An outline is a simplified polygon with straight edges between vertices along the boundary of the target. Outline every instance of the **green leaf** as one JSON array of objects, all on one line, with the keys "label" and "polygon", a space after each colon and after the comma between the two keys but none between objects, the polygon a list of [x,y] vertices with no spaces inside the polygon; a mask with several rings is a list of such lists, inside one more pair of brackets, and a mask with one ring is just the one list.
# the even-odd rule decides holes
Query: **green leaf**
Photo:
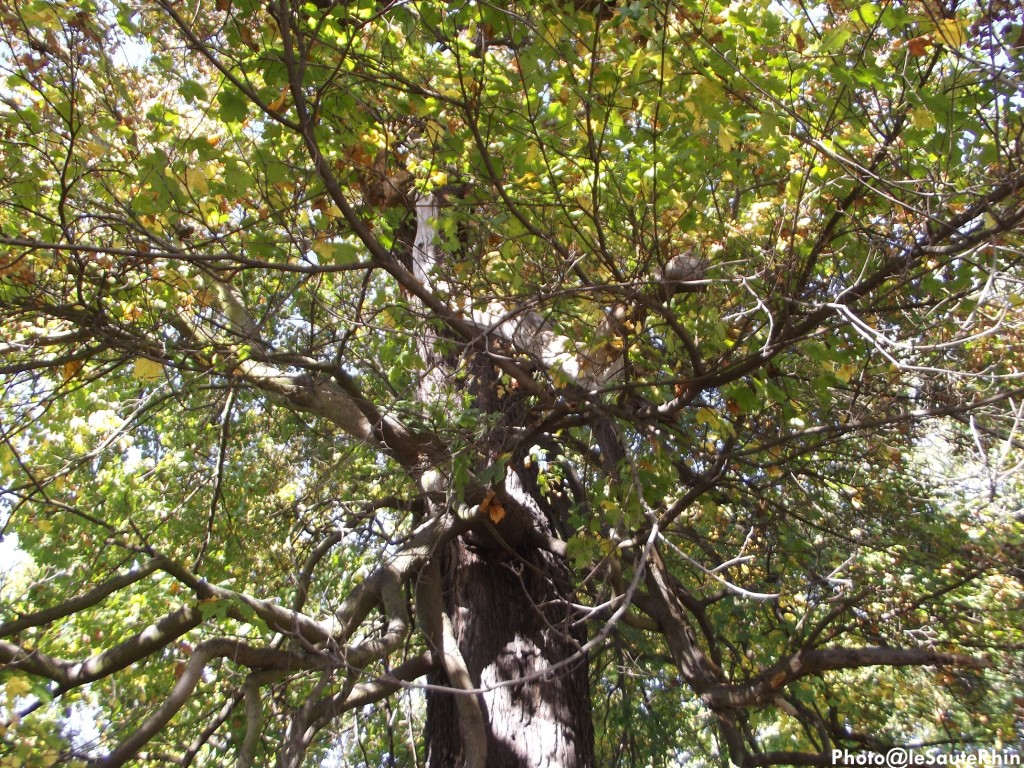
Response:
[{"label": "green leaf", "polygon": [[827,32],[822,39],[821,48],[825,51],[831,53],[839,52],[852,35],[852,31],[847,25],[842,25]]},{"label": "green leaf", "polygon": [[219,105],[219,115],[221,119],[228,123],[242,122],[246,119],[248,111],[248,103],[244,96],[228,86],[219,92],[217,98]]},{"label": "green leaf", "polygon": [[358,263],[363,252],[360,248],[346,241],[335,241],[315,240],[311,248],[318,256],[321,264],[329,265],[342,266]]},{"label": "green leaf", "polygon": [[879,6],[872,2],[868,2],[861,5],[858,9],[858,14],[862,22],[869,27],[873,26],[878,19],[880,14],[880,10]]},{"label": "green leaf", "polygon": [[226,195],[234,198],[243,196],[253,189],[255,182],[250,172],[235,161],[228,161],[225,165],[225,169],[223,178],[224,190]]},{"label": "green leaf", "polygon": [[179,85],[178,90],[187,103],[192,104],[196,102],[205,102],[207,97],[206,90],[199,82],[190,79],[186,79]]}]

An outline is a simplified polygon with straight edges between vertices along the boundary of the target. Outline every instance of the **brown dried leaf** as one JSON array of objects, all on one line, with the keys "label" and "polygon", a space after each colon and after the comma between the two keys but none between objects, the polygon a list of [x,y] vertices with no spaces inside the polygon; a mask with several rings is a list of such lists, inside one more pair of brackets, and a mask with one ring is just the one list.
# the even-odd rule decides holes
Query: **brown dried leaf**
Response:
[{"label": "brown dried leaf", "polygon": [[489,489],[480,505],[480,510],[487,514],[492,523],[497,524],[505,517],[506,512],[493,489]]},{"label": "brown dried leaf", "polygon": [[913,56],[918,57],[927,55],[928,48],[933,44],[930,36],[925,35],[911,39],[907,44],[909,53]]}]

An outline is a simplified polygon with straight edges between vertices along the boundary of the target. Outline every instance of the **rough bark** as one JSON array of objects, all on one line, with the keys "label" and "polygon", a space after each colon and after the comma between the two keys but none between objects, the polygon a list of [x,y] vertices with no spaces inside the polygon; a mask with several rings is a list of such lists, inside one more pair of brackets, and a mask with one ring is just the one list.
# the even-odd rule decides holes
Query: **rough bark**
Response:
[{"label": "rough bark", "polygon": [[[586,654],[579,652],[587,637],[572,624],[572,589],[566,559],[536,547],[536,540],[557,538],[560,521],[568,513],[568,489],[557,503],[539,494],[536,468],[524,460],[530,448],[517,440],[530,415],[525,398],[498,386],[499,367],[484,352],[467,350],[471,387],[477,409],[502,416],[478,448],[482,462],[511,452],[505,480],[493,489],[493,515],[481,510],[474,530],[453,540],[439,553],[444,627],[425,628],[442,656],[456,658],[431,677],[435,687],[428,692],[426,735],[429,768],[463,768],[481,763],[479,711],[486,737],[486,765],[490,768],[591,768],[595,763]],[[435,243],[432,221],[440,210],[436,198],[422,198],[416,205],[417,228],[411,250],[413,273],[424,286],[433,283],[433,270],[446,256]],[[421,353],[427,364],[419,395],[426,400],[442,391],[455,361],[429,347],[430,339],[421,340]],[[478,321],[496,342],[520,348],[488,317]],[[466,706],[465,696],[475,696],[477,706]],[[447,649],[445,638],[454,639],[455,649]],[[574,654],[580,658],[563,666]]]},{"label": "rough bark", "polygon": [[[551,554],[523,549],[513,555],[473,544],[461,537],[449,547],[445,557],[446,605],[461,653],[464,657],[486,719],[488,766],[492,768],[587,768],[594,765],[593,741],[586,658],[547,675],[545,669],[577,652],[580,643],[568,624],[571,618],[560,600],[566,587],[549,576],[565,569]],[[427,719],[428,765],[433,768],[464,765],[464,739],[453,694],[433,691],[429,694]],[[448,685],[448,679],[440,675],[433,682]],[[557,606],[542,609],[541,604]]]}]

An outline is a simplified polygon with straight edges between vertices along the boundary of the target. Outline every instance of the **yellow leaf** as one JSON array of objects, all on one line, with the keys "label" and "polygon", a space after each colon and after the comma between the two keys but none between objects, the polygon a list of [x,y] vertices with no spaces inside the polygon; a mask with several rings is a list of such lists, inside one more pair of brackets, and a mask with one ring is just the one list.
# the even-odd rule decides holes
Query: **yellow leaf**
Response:
[{"label": "yellow leaf", "polygon": [[552,49],[557,50],[561,39],[558,33],[557,25],[546,25],[542,30],[542,37],[545,43]]},{"label": "yellow leaf", "polygon": [[61,29],[62,23],[60,17],[53,9],[42,4],[29,4],[30,7],[25,9],[21,15],[25,24],[31,28],[38,28],[53,31],[57,31]]},{"label": "yellow leaf", "polygon": [[138,320],[143,315],[143,310],[138,305],[133,302],[129,302],[123,306],[123,316],[125,320],[132,321]]},{"label": "yellow leaf", "polygon": [[163,367],[162,363],[146,358],[139,357],[135,360],[133,372],[133,378],[142,381],[153,381],[161,378],[163,371]]},{"label": "yellow leaf", "polygon": [[90,158],[98,158],[105,155],[107,150],[106,146],[94,140],[86,140],[83,144],[84,149]]},{"label": "yellow leaf", "polygon": [[955,19],[944,19],[936,25],[936,32],[943,43],[952,48],[960,48],[967,42],[967,35],[965,23]]},{"label": "yellow leaf", "polygon": [[82,368],[85,362],[81,360],[73,360],[64,364],[62,368],[62,379],[65,383],[76,376]]},{"label": "yellow leaf", "polygon": [[202,170],[190,168],[185,171],[184,181],[185,186],[189,193],[203,195],[207,194],[209,190],[206,178]]},{"label": "yellow leaf", "polygon": [[697,425],[707,425],[716,428],[720,425],[721,421],[716,412],[710,408],[706,407],[702,407],[697,412],[695,418]]},{"label": "yellow leaf", "polygon": [[920,129],[927,130],[934,128],[936,124],[934,117],[928,108],[924,107],[918,107],[911,111],[910,115],[912,127]]},{"label": "yellow leaf", "polygon": [[277,98],[268,104],[268,109],[278,114],[284,110],[288,98],[289,90],[288,86],[284,86]]},{"label": "yellow leaf", "polygon": [[667,56],[661,56],[660,64],[661,70],[661,79],[666,82],[673,80],[675,77],[675,70],[671,58]]},{"label": "yellow leaf", "polygon": [[836,369],[835,374],[836,378],[844,383],[848,383],[856,371],[856,367],[851,364],[843,364]]},{"label": "yellow leaf", "polygon": [[429,142],[432,144],[438,144],[442,138],[444,133],[444,129],[440,123],[432,119],[428,119],[424,127],[424,130]]},{"label": "yellow leaf", "polygon": [[31,691],[31,684],[26,676],[16,676],[7,681],[5,687],[5,691],[8,702],[12,702],[15,697],[23,695]]},{"label": "yellow leaf", "polygon": [[322,259],[325,259],[329,261],[333,258],[333,252],[334,248],[332,243],[328,242],[325,238],[321,237],[314,240],[310,248]]},{"label": "yellow leaf", "polygon": [[156,216],[146,215],[142,215],[140,218],[140,222],[146,227],[159,236],[165,232],[164,222]]},{"label": "yellow leaf", "polygon": [[320,259],[320,263],[345,264],[351,264],[358,262],[359,250],[350,243],[342,242],[330,242],[324,237],[318,237],[310,246]]},{"label": "yellow leaf", "polygon": [[719,130],[718,137],[718,143],[721,149],[727,152],[733,149],[736,144],[736,138],[724,127]]}]

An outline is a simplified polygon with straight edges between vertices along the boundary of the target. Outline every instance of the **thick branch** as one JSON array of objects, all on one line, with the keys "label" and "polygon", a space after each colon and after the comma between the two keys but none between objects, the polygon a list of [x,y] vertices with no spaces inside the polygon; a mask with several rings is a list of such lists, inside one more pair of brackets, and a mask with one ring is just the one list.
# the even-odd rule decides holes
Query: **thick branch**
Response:
[{"label": "thick branch", "polygon": [[438,665],[435,657],[429,653],[409,659],[393,669],[387,675],[368,682],[355,685],[351,690],[320,700],[313,708],[314,728],[319,729],[344,712],[370,704],[385,698],[401,688],[407,683],[423,676],[436,669]]},{"label": "thick branch", "polygon": [[251,359],[239,364],[236,370],[246,381],[292,408],[317,415],[335,424],[343,430],[363,442],[377,447],[396,458],[406,467],[412,468],[420,465],[422,453],[428,448],[429,441],[422,436],[414,434],[398,421],[387,415],[382,415],[376,420],[371,419],[361,401],[347,392],[334,381],[325,376],[314,377],[307,374],[287,374],[272,366]]},{"label": "thick branch", "polygon": [[330,627],[302,613],[267,600],[258,599],[245,594],[214,585],[207,585],[213,597],[243,605],[251,609],[271,630],[295,637],[305,644],[310,646],[327,642],[331,636]]},{"label": "thick branch", "polygon": [[775,664],[752,681],[743,685],[717,685],[702,692],[702,698],[708,706],[718,709],[758,706],[771,702],[783,687],[800,678],[824,672],[870,666],[904,667],[911,666],[955,666],[976,669],[988,668],[991,664],[987,660],[956,653],[944,652],[926,648],[903,649],[878,647],[860,648],[843,648],[835,647],[799,652]]},{"label": "thick branch", "polygon": [[671,589],[663,560],[655,549],[646,574],[646,581],[650,597],[642,606],[660,624],[669,646],[674,662],[687,682],[699,693],[707,690],[719,682],[721,671],[696,643],[695,634],[686,616],[685,610]]},{"label": "thick branch", "polygon": [[[417,614],[429,647],[438,658],[451,686],[461,691],[471,691],[475,688],[465,660],[459,649],[450,618],[445,614],[442,598],[442,579],[439,560],[435,557],[430,560],[421,573],[417,583],[416,594]],[[465,757],[464,768],[484,768],[487,764],[487,732],[485,720],[478,697],[471,693],[455,693],[455,702],[458,713]]]},{"label": "thick branch", "polygon": [[185,606],[169,614],[122,642],[81,662],[63,660],[4,641],[0,641],[0,661],[10,669],[19,669],[52,680],[58,684],[60,693],[107,676],[123,669],[166,646],[182,635],[199,625],[202,620],[202,611],[197,607]]},{"label": "thick branch", "polygon": [[22,616],[17,619],[0,624],[0,637],[8,637],[29,628],[42,626],[74,614],[97,604],[114,592],[124,588],[146,577],[159,568],[160,560],[152,559],[141,566],[127,573],[109,579],[83,595],[68,600],[56,606],[40,611]]},{"label": "thick branch", "polygon": [[369,575],[345,600],[336,612],[338,627],[334,634],[335,638],[342,642],[349,638],[384,594],[386,586],[395,582],[404,583],[435,552],[454,535],[458,535],[467,524],[457,522],[451,515],[445,514],[426,522],[415,531],[409,543]]},{"label": "thick branch", "polygon": [[350,667],[361,668],[376,660],[384,657],[400,648],[408,633],[410,618],[403,588],[405,574],[396,569],[384,568],[379,579],[380,587],[380,597],[388,623],[384,635],[378,638],[370,638],[346,650],[343,658]]},{"label": "thick branch", "polygon": [[262,708],[258,679],[250,675],[243,686],[246,723],[245,735],[239,750],[237,768],[250,768],[254,764],[255,756],[261,733]]},{"label": "thick branch", "polygon": [[71,684],[75,686],[96,680],[121,670],[152,654],[199,625],[203,617],[200,608],[192,606],[185,606],[163,617],[140,632],[115,646],[71,667],[68,672]]},{"label": "thick branch", "polygon": [[206,666],[217,657],[226,657],[251,669],[310,669],[325,666],[327,660],[310,657],[303,657],[284,651],[253,647],[239,641],[225,638],[218,638],[201,643],[194,650],[181,676],[168,696],[156,711],[147,718],[140,727],[107,756],[90,762],[91,768],[118,768],[135,757],[140,749],[169,723],[172,718],[188,701],[202,677]]},{"label": "thick branch", "polygon": [[408,469],[418,466],[431,441],[429,437],[414,434],[393,417],[383,414],[364,397],[352,381],[340,370],[334,375],[302,373],[287,373],[267,362],[267,357],[260,352],[268,347],[258,336],[258,326],[245,306],[240,291],[231,283],[207,276],[206,280],[227,323],[227,335],[191,323],[184,319],[179,323],[182,331],[198,338],[202,345],[231,346],[243,341],[252,342],[256,348],[251,358],[237,362],[232,373],[288,407],[315,414],[335,424],[350,435],[395,457]]}]

